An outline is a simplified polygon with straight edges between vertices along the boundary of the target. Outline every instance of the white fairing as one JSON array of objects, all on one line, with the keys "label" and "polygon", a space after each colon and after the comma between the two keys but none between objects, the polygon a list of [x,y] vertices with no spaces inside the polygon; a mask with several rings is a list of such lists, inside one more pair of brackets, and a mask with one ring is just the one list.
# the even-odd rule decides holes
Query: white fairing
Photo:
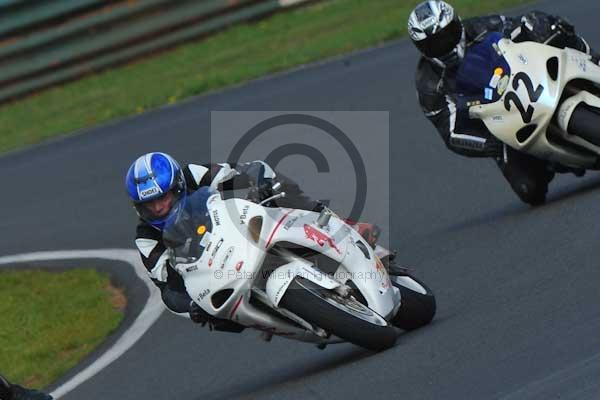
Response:
[{"label": "white fairing", "polygon": [[395,276],[391,278],[394,282],[420,294],[424,295],[428,294],[426,289],[414,279],[409,276]]},{"label": "white fairing", "polygon": [[[584,151],[579,151],[573,146],[565,146],[548,140],[546,133],[551,123],[566,85],[574,79],[581,79],[600,84],[600,67],[592,62],[589,55],[569,48],[559,49],[542,44],[531,42],[515,43],[507,39],[501,39],[498,43],[498,48],[510,66],[511,72],[508,87],[499,100],[493,103],[470,106],[469,110],[471,118],[478,118],[482,120],[493,135],[514,149],[534,155],[542,159],[558,162],[564,165],[576,167],[592,167],[597,158]],[[600,155],[600,148],[562,129],[560,137]],[[552,79],[548,71],[547,62],[555,57],[558,65],[556,80]],[[517,133],[527,126],[535,127],[532,134],[518,137]],[[538,98],[533,93],[539,87],[544,87]],[[516,101],[522,104],[523,113],[519,112]],[[593,97],[598,105],[598,99],[590,94],[587,98]],[[529,118],[522,116],[529,113]],[[527,78],[531,81],[528,86]],[[553,126],[552,129],[561,129]]]},{"label": "white fairing", "polygon": [[[289,242],[317,250],[340,264],[333,278],[342,284],[350,280],[354,283],[364,296],[370,308],[385,318],[394,312],[394,308],[399,302],[399,294],[393,289],[386,270],[378,260],[370,246],[363,247],[368,253],[369,258],[365,257],[361,249],[355,242],[364,241],[358,233],[338,218],[332,217],[328,225],[323,228],[318,228],[315,223],[318,213],[299,210],[294,210],[289,215],[285,215],[282,223],[283,228],[277,230],[273,242]],[[323,237],[329,237],[332,241],[324,240],[322,247],[317,241],[310,239],[311,234]]]},{"label": "white fairing", "polygon": [[[387,273],[368,245],[368,259],[354,243],[362,237],[337,217],[331,217],[328,227],[320,228],[314,223],[319,214],[308,211],[265,207],[240,199],[222,200],[217,193],[208,199],[207,204],[213,226],[211,233],[206,233],[203,242],[205,249],[199,259],[191,263],[179,263],[174,267],[183,277],[187,291],[194,301],[213,316],[232,320],[246,326],[295,339],[322,343],[336,341],[319,336],[318,330],[312,330],[309,324],[297,317],[291,319],[308,328],[302,328],[262,311],[249,301],[252,296],[275,309],[289,285],[295,276],[302,276],[327,289],[335,289],[351,277],[367,301],[370,308],[385,318],[391,318],[400,305],[400,292],[392,286]],[[268,275],[262,268],[268,250],[279,242],[287,242],[314,249],[341,263],[334,277],[321,273],[309,262],[296,256],[291,257]],[[252,233],[249,225],[260,227],[260,232]],[[229,297],[223,295],[225,289],[233,290]],[[263,287],[267,290],[258,289],[261,280]],[[256,222],[262,219],[262,226]]]}]

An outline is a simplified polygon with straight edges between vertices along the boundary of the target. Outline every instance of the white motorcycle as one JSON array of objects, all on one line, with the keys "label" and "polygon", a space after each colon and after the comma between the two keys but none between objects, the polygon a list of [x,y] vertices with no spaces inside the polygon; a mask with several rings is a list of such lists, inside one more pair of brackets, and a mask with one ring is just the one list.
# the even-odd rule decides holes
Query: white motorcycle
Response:
[{"label": "white motorcycle", "polygon": [[177,217],[165,228],[163,236],[171,251],[171,263],[183,278],[188,294],[197,304],[214,317],[231,320],[241,325],[263,331],[268,341],[274,335],[317,344],[321,348],[330,343],[347,341],[371,350],[378,351],[394,346],[399,328],[409,330],[428,324],[436,313],[435,297],[425,284],[407,274],[391,277],[383,264],[372,249],[356,231],[327,209],[320,213],[291,209],[261,206],[274,198],[267,199],[260,204],[241,199],[222,199],[220,194],[203,188],[187,197]]},{"label": "white motorcycle", "polygon": [[472,104],[469,109],[469,117],[481,119],[492,134],[513,149],[565,166],[578,169],[600,169],[600,67],[591,61],[591,56],[569,48],[561,49],[533,42],[515,43],[507,39],[502,39],[493,47],[506,61],[511,70],[504,76],[493,77],[490,82],[501,96],[497,101],[486,104]]}]

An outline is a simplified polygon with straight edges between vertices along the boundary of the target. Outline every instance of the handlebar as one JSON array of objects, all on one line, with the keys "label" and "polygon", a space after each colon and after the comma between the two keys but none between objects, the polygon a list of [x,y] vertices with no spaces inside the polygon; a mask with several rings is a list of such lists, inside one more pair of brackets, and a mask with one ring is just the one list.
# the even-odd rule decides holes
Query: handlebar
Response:
[{"label": "handlebar", "polygon": [[281,192],[266,199],[257,204],[262,205],[274,200],[285,197],[286,195],[286,193],[285,192]]}]

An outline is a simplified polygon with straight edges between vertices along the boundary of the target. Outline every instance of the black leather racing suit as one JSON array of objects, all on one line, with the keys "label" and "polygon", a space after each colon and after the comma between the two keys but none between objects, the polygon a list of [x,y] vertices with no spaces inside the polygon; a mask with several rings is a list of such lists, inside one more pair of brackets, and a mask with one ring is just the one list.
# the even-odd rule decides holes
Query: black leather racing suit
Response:
[{"label": "black leather racing suit", "polygon": [[[459,67],[443,69],[428,58],[422,57],[419,62],[416,74],[416,84],[418,99],[425,116],[433,123],[446,145],[451,151],[467,157],[493,157],[513,189],[522,200],[533,205],[543,201],[547,190],[547,186],[554,174],[543,161],[513,150],[493,137],[481,121],[469,119],[466,104],[458,100],[461,94],[457,89],[456,80]],[[560,48],[571,47],[592,55],[594,60],[598,62],[598,55],[593,52],[583,38],[575,34],[573,27],[563,19],[538,11],[534,11],[521,17],[513,18],[498,15],[470,18],[463,21],[466,39],[466,50],[480,42],[491,32],[500,32],[515,41],[533,41],[549,44]]]},{"label": "black leather racing suit", "polygon": [[[167,249],[163,241],[162,232],[140,219],[137,229],[135,242],[143,262],[148,271],[151,279],[161,291],[161,295],[164,303],[173,313],[186,313],[190,312],[191,299],[185,289],[183,278],[169,265]],[[275,177],[274,171],[265,163],[261,160],[237,165],[226,164],[228,163],[199,165],[189,164],[183,168],[184,175],[188,192],[193,192],[201,187],[209,186],[220,191],[226,196],[230,194],[232,190],[247,188],[251,179],[257,182],[262,179],[267,180]],[[322,204],[307,197],[295,182],[277,172],[276,179],[282,184],[281,191],[286,192],[286,197],[277,200],[277,206],[291,208],[320,211]],[[236,332],[241,331],[242,327],[228,320],[210,319],[211,323],[215,330],[220,330]],[[210,318],[206,313],[206,319]]]}]

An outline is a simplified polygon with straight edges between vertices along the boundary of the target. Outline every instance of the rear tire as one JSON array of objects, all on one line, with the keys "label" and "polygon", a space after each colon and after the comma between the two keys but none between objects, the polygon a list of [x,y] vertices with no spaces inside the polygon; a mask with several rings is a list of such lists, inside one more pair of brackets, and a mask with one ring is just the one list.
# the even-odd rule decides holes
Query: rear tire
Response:
[{"label": "rear tire", "polygon": [[[395,344],[397,337],[397,330],[386,322],[383,318],[356,300],[342,298],[330,290],[324,289],[308,280],[297,277],[292,282],[280,302],[279,306],[288,310],[310,323],[349,342],[373,351],[381,351],[391,347]],[[336,305],[330,303],[335,301]]]},{"label": "rear tire", "polygon": [[584,139],[600,147],[600,109],[595,107],[590,106],[584,103],[580,103],[574,110],[568,124],[568,132]]},{"label": "rear tire", "polygon": [[403,276],[390,276],[393,286],[397,287],[401,293],[401,305],[396,315],[391,321],[394,325],[404,330],[414,330],[430,323],[436,312],[436,301],[433,292],[421,281],[409,275]]}]

